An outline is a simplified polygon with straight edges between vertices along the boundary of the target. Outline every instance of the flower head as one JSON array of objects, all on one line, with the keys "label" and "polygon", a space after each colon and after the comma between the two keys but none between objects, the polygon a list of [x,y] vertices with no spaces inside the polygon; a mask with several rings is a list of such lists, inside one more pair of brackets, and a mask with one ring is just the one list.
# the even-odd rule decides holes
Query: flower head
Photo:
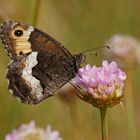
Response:
[{"label": "flower head", "polygon": [[126,78],[126,76],[124,72],[120,69],[118,67],[116,62],[111,62],[110,65],[107,61],[103,61],[102,66],[103,67],[99,67],[93,66],[92,68],[89,64],[82,68],[81,68],[73,81],[73,83],[79,87],[84,91],[82,95],[79,96],[83,98],[82,99],[92,104],[97,107],[111,106],[121,102],[121,101],[123,97],[122,91],[124,86],[123,82]]},{"label": "flower head", "polygon": [[6,135],[5,140],[61,140],[63,139],[59,137],[59,132],[57,131],[52,131],[50,126],[47,127],[46,130],[39,128],[37,128],[34,121],[32,121],[28,124],[26,124],[20,125],[22,126],[18,129],[15,129],[10,133]]},{"label": "flower head", "polygon": [[117,34],[115,35],[114,35],[107,41],[105,45],[111,46],[110,49],[110,53],[107,52],[109,51],[105,51],[105,57],[110,60],[114,60],[118,62],[119,62],[120,65],[124,67],[129,67],[134,64],[137,63],[135,64],[140,64],[140,41],[139,41],[132,37],[128,35],[121,35]]}]

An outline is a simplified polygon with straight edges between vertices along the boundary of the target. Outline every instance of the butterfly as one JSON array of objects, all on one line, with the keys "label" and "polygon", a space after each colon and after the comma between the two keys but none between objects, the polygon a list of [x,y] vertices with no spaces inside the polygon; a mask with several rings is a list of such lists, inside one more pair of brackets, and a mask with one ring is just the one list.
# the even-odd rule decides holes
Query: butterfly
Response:
[{"label": "butterfly", "polygon": [[12,95],[18,98],[22,103],[31,104],[36,104],[51,96],[56,95],[58,90],[65,84],[74,78],[81,64],[85,59],[84,53],[80,53],[76,55],[72,55],[64,46],[52,37],[46,33],[32,26],[19,22],[8,21],[4,22],[0,25],[0,37],[5,48],[11,60],[10,64],[8,65],[8,69],[6,77],[9,81],[8,89],[11,91]]}]

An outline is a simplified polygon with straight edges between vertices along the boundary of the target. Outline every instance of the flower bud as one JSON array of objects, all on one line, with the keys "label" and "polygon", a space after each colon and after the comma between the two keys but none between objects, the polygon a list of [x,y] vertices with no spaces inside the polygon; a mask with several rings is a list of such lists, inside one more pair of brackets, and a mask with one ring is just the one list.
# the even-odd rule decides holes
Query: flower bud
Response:
[{"label": "flower bud", "polygon": [[46,130],[45,130],[41,128],[37,128],[34,121],[32,121],[28,124],[26,124],[20,125],[22,126],[18,129],[15,129],[10,133],[6,135],[5,140],[61,140],[63,139],[59,137],[59,132],[57,131],[52,131],[50,126],[47,127]]},{"label": "flower bud", "polygon": [[105,58],[109,60],[114,60],[119,63],[121,67],[125,68],[128,67],[126,68],[133,66],[135,64],[140,64],[140,41],[139,41],[132,37],[128,35],[121,35],[117,34],[115,35],[114,35],[107,41],[105,45],[111,46],[110,47],[110,51],[106,51],[105,49]]}]

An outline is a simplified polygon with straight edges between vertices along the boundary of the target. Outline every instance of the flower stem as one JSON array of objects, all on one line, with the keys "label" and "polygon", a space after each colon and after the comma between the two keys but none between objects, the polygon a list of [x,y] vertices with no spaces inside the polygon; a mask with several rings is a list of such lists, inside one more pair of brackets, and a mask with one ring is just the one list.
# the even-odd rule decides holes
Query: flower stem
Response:
[{"label": "flower stem", "polygon": [[33,18],[33,23],[32,23],[35,27],[37,24],[37,22],[39,17],[41,6],[41,1],[43,0],[36,0],[35,2],[35,6]]},{"label": "flower stem", "polygon": [[126,96],[125,97],[125,104],[127,105],[125,105],[127,117],[128,131],[128,140],[134,140],[138,139],[136,137],[136,129],[135,114],[135,108],[134,104],[133,89],[133,85],[132,80],[133,82],[132,75],[132,69],[128,69],[127,72],[126,86],[125,91]]},{"label": "flower stem", "polygon": [[107,115],[107,108],[106,107],[104,108],[100,108],[100,112],[101,122],[101,126],[102,136],[102,140],[108,140],[108,128]]}]

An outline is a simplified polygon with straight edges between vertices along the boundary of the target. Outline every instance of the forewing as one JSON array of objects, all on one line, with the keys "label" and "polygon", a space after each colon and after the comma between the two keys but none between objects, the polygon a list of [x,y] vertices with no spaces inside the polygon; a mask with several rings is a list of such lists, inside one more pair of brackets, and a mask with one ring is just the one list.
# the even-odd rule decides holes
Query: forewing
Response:
[{"label": "forewing", "polygon": [[62,55],[66,57],[71,57],[71,55],[69,51],[61,44],[52,37],[46,33],[45,33],[38,29],[26,24],[20,22],[6,21],[8,22],[3,22],[0,27],[0,36],[3,43],[11,59],[15,59],[15,58],[24,54],[29,53],[33,51],[40,52],[50,52],[56,54]]},{"label": "forewing", "polygon": [[36,28],[35,28],[33,32],[31,34],[29,40],[32,45],[32,49],[33,51],[44,52],[52,53],[58,55],[60,55],[66,58],[70,57],[72,56],[68,50],[60,43],[52,37],[46,33],[45,33],[40,30]]}]

